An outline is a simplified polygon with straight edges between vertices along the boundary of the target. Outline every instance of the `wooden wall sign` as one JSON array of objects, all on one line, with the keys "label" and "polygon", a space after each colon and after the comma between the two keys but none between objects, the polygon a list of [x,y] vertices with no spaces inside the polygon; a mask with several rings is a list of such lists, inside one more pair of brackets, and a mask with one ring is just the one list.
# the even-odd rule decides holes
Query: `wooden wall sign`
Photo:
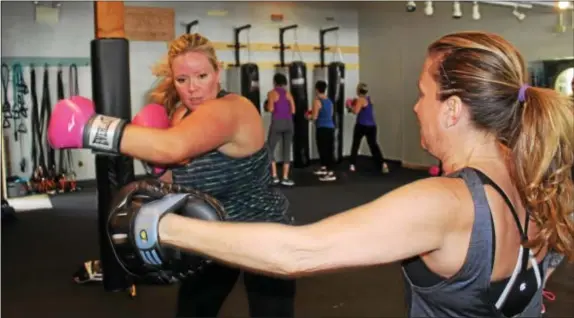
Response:
[{"label": "wooden wall sign", "polygon": [[172,41],[175,37],[175,13],[173,9],[165,8],[141,7],[125,6],[125,35],[128,40],[135,41]]}]

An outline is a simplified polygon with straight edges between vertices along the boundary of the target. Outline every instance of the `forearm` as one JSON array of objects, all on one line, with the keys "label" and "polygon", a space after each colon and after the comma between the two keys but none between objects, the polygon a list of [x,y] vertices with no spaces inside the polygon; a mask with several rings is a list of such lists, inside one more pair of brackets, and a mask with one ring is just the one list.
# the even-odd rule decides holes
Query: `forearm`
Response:
[{"label": "forearm", "polygon": [[318,249],[317,242],[305,234],[305,231],[298,227],[278,224],[209,222],[179,216],[171,213],[163,218],[159,225],[160,241],[164,244],[204,255],[228,263],[258,271],[284,276],[295,276],[312,271],[313,265],[320,253],[314,252]]},{"label": "forearm", "polygon": [[175,150],[179,149],[176,143],[176,138],[170,138],[169,130],[152,128],[133,125],[127,125],[123,133],[120,146],[120,152],[125,155],[133,157],[141,160],[158,164],[169,164],[178,163],[181,158],[177,158],[178,154]]}]

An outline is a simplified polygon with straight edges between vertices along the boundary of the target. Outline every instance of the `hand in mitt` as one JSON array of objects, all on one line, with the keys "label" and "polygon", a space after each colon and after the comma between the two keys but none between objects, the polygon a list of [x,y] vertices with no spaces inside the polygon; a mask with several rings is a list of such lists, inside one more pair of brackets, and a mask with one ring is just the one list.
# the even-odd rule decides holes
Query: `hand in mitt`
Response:
[{"label": "hand in mitt", "polygon": [[203,257],[161,245],[159,238],[158,228],[161,218],[169,213],[210,221],[221,221],[225,219],[225,213],[220,203],[210,196],[191,189],[155,180],[144,180],[131,183],[122,188],[114,200],[107,224],[107,234],[115,255],[121,265],[128,274],[138,277],[144,277],[150,275],[163,277],[167,280],[180,279],[197,272],[210,261]]}]

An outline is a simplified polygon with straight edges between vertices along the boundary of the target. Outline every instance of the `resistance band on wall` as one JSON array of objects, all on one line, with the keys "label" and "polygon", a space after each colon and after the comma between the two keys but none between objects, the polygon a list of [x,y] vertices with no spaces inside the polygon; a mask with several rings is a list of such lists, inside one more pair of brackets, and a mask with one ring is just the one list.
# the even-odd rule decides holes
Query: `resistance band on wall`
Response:
[{"label": "resistance band on wall", "polygon": [[1,68],[1,78],[2,84],[3,102],[2,106],[3,118],[3,129],[7,129],[11,127],[10,119],[13,119],[12,112],[12,107],[9,100],[8,95],[8,89],[10,77],[10,69],[6,63],[2,63]]},{"label": "resistance band on wall", "polygon": [[28,131],[24,120],[28,117],[28,109],[26,106],[25,96],[29,93],[28,87],[25,82],[23,74],[23,69],[20,63],[13,66],[13,82],[14,104],[13,109],[12,109],[15,127],[14,134],[15,141],[19,141],[20,145],[20,170],[22,173],[26,172],[27,164],[24,148],[23,138],[21,138],[20,134],[26,134]]},{"label": "resistance band on wall", "polygon": [[35,65],[30,65],[31,91],[31,97],[32,107],[31,112],[32,140],[31,149],[33,165],[33,169],[30,185],[30,191],[38,193],[43,193],[46,186],[42,180],[45,178],[44,173],[46,170],[46,166],[44,154],[43,139],[43,126],[39,116],[40,110],[39,108],[36,87],[36,78]]},{"label": "resistance band on wall", "polygon": [[[36,73],[35,68],[32,64],[30,73],[32,90],[31,89],[32,111],[32,145],[31,150],[34,167],[33,174],[31,178],[30,190],[36,193],[49,193],[74,191],[78,189],[76,185],[76,176],[73,170],[72,161],[71,150],[63,150],[56,153],[48,144],[46,131],[51,111],[48,65],[44,66],[42,99],[40,108],[38,102],[38,95],[36,89]],[[71,65],[69,72],[70,81],[69,88],[70,96],[74,96],[78,95],[78,84],[77,65]],[[65,98],[65,92],[63,80],[63,73],[62,66],[59,66],[57,74],[57,98],[61,99]],[[56,165],[56,155],[59,155],[58,161],[58,165]]]},{"label": "resistance band on wall", "polygon": [[42,95],[41,118],[42,137],[43,137],[41,141],[42,145],[46,150],[47,177],[53,179],[56,175],[56,167],[55,152],[53,148],[49,146],[47,140],[47,136],[46,132],[52,110],[51,107],[51,102],[49,82],[49,68],[47,64],[44,68]]}]

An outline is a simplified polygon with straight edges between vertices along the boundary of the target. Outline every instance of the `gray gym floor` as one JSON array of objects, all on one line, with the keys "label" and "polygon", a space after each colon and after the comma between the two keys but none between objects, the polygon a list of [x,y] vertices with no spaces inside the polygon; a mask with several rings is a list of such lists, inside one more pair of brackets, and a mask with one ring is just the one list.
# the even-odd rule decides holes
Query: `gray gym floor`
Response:
[{"label": "gray gym floor", "polygon": [[[138,296],[131,300],[126,293],[104,293],[101,284],[87,285],[77,285],[72,282],[72,275],[83,261],[97,258],[98,252],[97,237],[95,189],[88,187],[81,192],[54,197],[54,210],[18,213],[18,221],[2,225],[2,299],[1,314],[3,318],[54,317],[90,318],[95,317],[141,318],[173,317],[176,286],[138,286]],[[299,279],[296,303],[296,317],[404,317],[406,312],[403,297],[403,285],[398,264],[394,264]],[[299,181],[299,186],[285,190],[299,223],[312,222],[369,201],[392,189],[415,179],[425,177],[424,173],[399,169],[386,176],[342,173],[339,181],[332,184],[321,184],[308,172],[296,172],[295,179]],[[556,301],[547,304],[547,317],[571,317],[574,312],[574,266],[562,264],[547,287],[557,295]],[[239,282],[223,307],[219,317],[246,317],[248,310],[242,283]]]}]

